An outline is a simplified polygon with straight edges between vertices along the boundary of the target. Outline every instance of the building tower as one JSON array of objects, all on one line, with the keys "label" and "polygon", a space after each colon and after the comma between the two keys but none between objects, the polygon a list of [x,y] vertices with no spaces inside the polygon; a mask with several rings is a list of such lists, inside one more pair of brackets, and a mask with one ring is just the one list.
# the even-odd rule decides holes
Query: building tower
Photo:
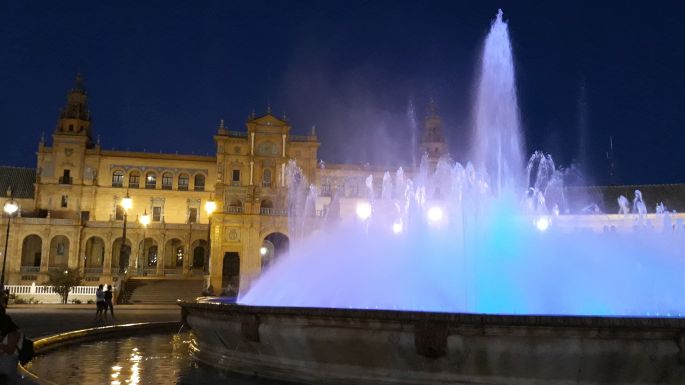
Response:
[{"label": "building tower", "polygon": [[442,129],[442,122],[440,117],[437,112],[436,102],[431,97],[428,107],[424,123],[424,130],[421,139],[420,148],[421,156],[427,155],[431,169],[434,169],[439,159],[448,154],[447,146]]}]

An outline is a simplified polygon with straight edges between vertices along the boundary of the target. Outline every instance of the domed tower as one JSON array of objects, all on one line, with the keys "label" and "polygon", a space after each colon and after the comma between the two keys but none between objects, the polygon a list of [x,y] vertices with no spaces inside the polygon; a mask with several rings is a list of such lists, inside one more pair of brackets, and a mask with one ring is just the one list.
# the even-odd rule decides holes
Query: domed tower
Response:
[{"label": "domed tower", "polygon": [[437,112],[437,107],[433,98],[430,99],[424,123],[424,130],[421,139],[420,148],[421,156],[426,154],[433,169],[441,157],[448,154],[447,146],[442,129],[442,122],[440,117]]},{"label": "domed tower", "polygon": [[83,78],[80,74],[77,74],[74,85],[67,95],[67,102],[60,114],[55,133],[57,135],[76,136],[86,138],[86,146],[91,146],[92,142],[91,133],[91,117],[87,101],[87,95]]}]

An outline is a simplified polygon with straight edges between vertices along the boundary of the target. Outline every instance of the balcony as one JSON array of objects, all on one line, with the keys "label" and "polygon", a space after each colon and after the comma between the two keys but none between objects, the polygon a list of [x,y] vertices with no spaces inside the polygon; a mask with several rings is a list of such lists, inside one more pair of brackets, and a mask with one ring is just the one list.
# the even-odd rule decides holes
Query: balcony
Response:
[{"label": "balcony", "polygon": [[230,214],[242,214],[243,212],[243,207],[239,206],[229,206],[228,208],[227,206],[226,212]]},{"label": "balcony", "polygon": [[240,182],[239,180],[235,181],[237,180],[232,180],[230,183],[231,186],[240,186]]},{"label": "balcony", "polygon": [[117,187],[119,188],[123,187],[123,181],[112,181],[112,187]]},{"label": "balcony", "polygon": [[23,273],[36,273],[40,272],[40,266],[21,266],[20,268],[20,272]]},{"label": "balcony", "polygon": [[73,182],[73,177],[69,177],[61,176],[63,177],[59,177],[59,184],[71,185]]},{"label": "balcony", "polygon": [[188,185],[185,185],[179,184],[178,189],[178,191],[188,191]]},{"label": "balcony", "polygon": [[196,191],[200,192],[205,190],[205,186],[203,185],[195,185],[194,187],[194,191]]},{"label": "balcony", "polygon": [[86,267],[84,270],[85,275],[100,274],[103,272],[103,268],[101,267]]},{"label": "balcony", "polygon": [[[138,182],[129,182],[129,183],[128,187],[131,188],[139,188],[140,186]],[[120,187],[122,186],[117,186]]]},{"label": "balcony", "polygon": [[261,215],[270,216],[287,216],[287,210],[282,209],[266,208],[260,208],[260,213]]},{"label": "balcony", "polygon": [[172,190],[172,185],[170,184],[163,184],[162,186],[162,190]]}]

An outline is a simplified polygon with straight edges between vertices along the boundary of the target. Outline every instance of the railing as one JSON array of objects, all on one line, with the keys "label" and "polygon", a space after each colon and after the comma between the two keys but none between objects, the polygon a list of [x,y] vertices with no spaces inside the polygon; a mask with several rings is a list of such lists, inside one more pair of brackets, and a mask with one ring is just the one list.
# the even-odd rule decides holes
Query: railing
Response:
[{"label": "railing", "polygon": [[194,187],[194,191],[204,191],[205,189],[205,185],[195,185]]},{"label": "railing", "polygon": [[20,272],[25,273],[35,273],[40,272],[40,266],[21,266],[20,268]]},{"label": "railing", "polygon": [[153,182],[146,182],[145,187],[145,189],[155,189],[156,187],[156,182],[152,183]]},{"label": "railing", "polygon": [[112,181],[112,187],[123,187],[123,181]]},{"label": "railing", "polygon": [[168,184],[163,184],[162,186],[162,190],[172,190],[172,185]]},{"label": "railing", "polygon": [[52,266],[48,267],[48,272],[56,273],[63,272],[69,268],[65,265],[66,266]]},{"label": "railing", "polygon": [[131,188],[139,188],[139,182],[129,182],[128,187]]},{"label": "railing", "polygon": [[69,185],[73,183],[73,177],[67,177],[61,176],[63,177],[59,177],[59,184],[69,184]]},{"label": "railing", "polygon": [[103,271],[103,267],[87,267],[85,268],[84,269],[84,273],[87,274],[101,274]]},{"label": "railing", "polygon": [[178,189],[178,191],[188,191],[188,185],[183,185],[179,184]]},{"label": "railing", "polygon": [[227,213],[234,214],[241,214],[243,211],[243,207],[237,206],[228,206],[226,210]]},{"label": "railing", "polygon": [[248,137],[248,133],[247,132],[237,131],[227,131],[227,135],[230,137],[242,138],[246,138]]},{"label": "railing", "polygon": [[260,208],[260,213],[261,215],[274,216],[287,216],[287,210],[282,209],[266,208]]},{"label": "railing", "polygon": [[239,179],[238,181],[232,180],[230,183],[231,186],[239,186],[241,185]]},{"label": "railing", "polygon": [[157,268],[155,267],[148,267],[143,270],[144,275],[146,275],[153,276],[157,274]]},{"label": "railing", "polygon": [[263,181],[262,183],[262,187],[270,188],[272,185],[273,184],[269,181]]},{"label": "railing", "polygon": [[312,141],[313,142],[317,141],[317,137],[314,135],[290,135],[289,137],[290,141],[299,142],[308,142]]},{"label": "railing", "polygon": [[[25,294],[48,295],[56,294],[53,286],[25,285],[5,285],[5,289],[9,289],[10,294]],[[97,286],[75,286],[70,289],[69,294],[82,295],[92,295],[94,296],[98,288]]]}]

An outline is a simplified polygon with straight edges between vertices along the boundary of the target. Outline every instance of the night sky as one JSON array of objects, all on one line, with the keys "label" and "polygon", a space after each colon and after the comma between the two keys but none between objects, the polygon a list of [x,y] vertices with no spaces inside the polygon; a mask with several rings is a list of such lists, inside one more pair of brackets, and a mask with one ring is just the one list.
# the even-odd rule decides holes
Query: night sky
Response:
[{"label": "night sky", "polygon": [[[277,117],[286,114],[296,134],[306,133],[315,124],[322,144],[319,155],[324,161],[398,165],[410,163],[407,102],[412,97],[422,118],[429,98],[434,96],[443,119],[453,158],[464,162],[471,132],[471,108],[481,44],[499,7],[503,9],[512,36],[523,127],[528,151],[539,149],[552,153],[559,164],[580,163],[587,184],[685,182],[683,164],[685,149],[685,1],[629,2],[425,1],[210,1],[182,2],[18,1],[0,0],[0,126],[4,135],[0,164],[35,167],[35,153],[41,133],[51,134],[77,70],[83,73],[89,93],[94,135],[100,137],[103,148],[152,152],[214,154],[213,135],[221,118],[231,130],[243,130],[249,112],[264,113],[269,103]],[[608,178],[605,156],[611,135],[614,139],[615,181]]]}]

